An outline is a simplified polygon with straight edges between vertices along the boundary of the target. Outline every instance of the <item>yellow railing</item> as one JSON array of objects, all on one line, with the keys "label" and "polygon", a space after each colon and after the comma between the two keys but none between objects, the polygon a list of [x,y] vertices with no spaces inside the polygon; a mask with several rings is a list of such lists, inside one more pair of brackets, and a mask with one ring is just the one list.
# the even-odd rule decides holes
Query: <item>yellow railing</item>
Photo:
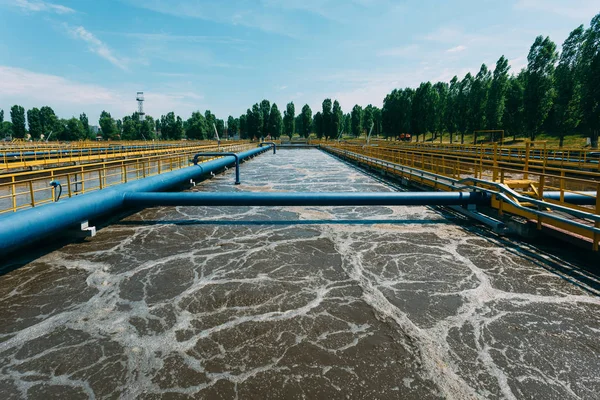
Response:
[{"label": "yellow railing", "polygon": [[[16,170],[25,168],[45,166],[54,166],[71,163],[87,163],[106,160],[168,154],[176,154],[185,151],[200,151],[218,146],[216,141],[185,141],[181,142],[106,142],[99,144],[95,142],[80,142],[68,144],[46,144],[34,143],[25,145],[21,144],[17,146],[0,146],[0,171]],[[220,142],[224,147],[248,142]]]},{"label": "yellow railing", "polygon": [[[543,200],[547,203],[560,206],[564,209],[564,218],[578,221],[579,226],[549,219],[538,213],[529,211],[525,208],[517,207],[499,198],[492,198],[492,207],[498,210],[499,214],[507,213],[517,215],[536,222],[540,230],[544,224],[574,233],[592,242],[594,250],[598,250],[600,236],[597,231],[590,231],[586,226],[600,228],[600,176],[597,172],[581,171],[548,167],[534,170],[526,168],[523,162],[514,163],[510,162],[501,163],[499,159],[490,161],[481,156],[477,157],[472,154],[466,154],[460,157],[453,155],[449,156],[423,151],[402,151],[387,148],[346,144],[321,145],[325,148],[334,153],[411,181],[412,183],[438,190],[452,191],[457,189],[457,182],[470,178],[476,178],[490,184],[481,186],[490,190],[496,190],[499,184],[504,187],[536,200]],[[565,195],[569,193],[591,197],[596,205],[580,206],[565,202]],[[544,199],[544,192],[559,192],[560,196],[558,200],[548,200]],[[589,219],[569,215],[569,209],[575,214],[582,212],[591,217]],[[524,206],[529,206],[525,201]],[[589,192],[595,192],[593,196]]]},{"label": "yellow railing", "polygon": [[343,149],[369,155],[373,157],[413,165],[425,164],[433,162],[457,166],[457,171],[463,171],[469,176],[476,176],[480,178],[487,174],[495,180],[500,169],[523,172],[526,180],[528,173],[538,172],[551,175],[576,175],[587,179],[600,181],[599,161],[594,158],[584,158],[576,162],[568,162],[564,160],[553,160],[553,157],[542,154],[534,156],[519,149],[508,150],[494,146],[486,149],[477,148],[477,152],[466,149],[452,152],[440,150],[433,148],[412,148],[389,146],[370,146],[342,143],[329,143],[329,147]]},{"label": "yellow railing", "polygon": [[[55,201],[58,195],[58,188],[50,187],[50,182],[55,181],[60,182],[62,189],[61,197],[71,197],[106,188],[112,186],[182,168],[191,165],[190,160],[199,150],[194,146],[190,146],[178,154],[151,156],[66,167],[24,172],[0,176],[0,214],[33,207]],[[255,144],[245,143],[221,146],[222,151],[238,152],[254,148]],[[202,151],[217,150],[217,146],[203,146]]]}]

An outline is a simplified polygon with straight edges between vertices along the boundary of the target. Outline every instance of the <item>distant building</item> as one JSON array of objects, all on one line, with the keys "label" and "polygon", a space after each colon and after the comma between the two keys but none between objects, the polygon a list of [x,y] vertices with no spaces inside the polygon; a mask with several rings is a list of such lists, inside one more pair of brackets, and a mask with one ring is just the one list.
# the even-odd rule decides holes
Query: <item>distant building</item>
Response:
[{"label": "distant building", "polygon": [[92,133],[97,134],[98,134],[100,130],[99,126],[95,125],[91,126],[90,127],[90,128],[92,132]]}]

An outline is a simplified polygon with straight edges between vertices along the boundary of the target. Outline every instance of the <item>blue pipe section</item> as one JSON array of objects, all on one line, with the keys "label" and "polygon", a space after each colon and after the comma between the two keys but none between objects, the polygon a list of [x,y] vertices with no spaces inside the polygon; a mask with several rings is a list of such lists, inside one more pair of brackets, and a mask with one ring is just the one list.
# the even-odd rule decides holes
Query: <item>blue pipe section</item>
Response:
[{"label": "blue pipe section", "polygon": [[194,165],[198,165],[199,157],[206,156],[217,156],[230,157],[230,156],[235,158],[235,184],[238,185],[240,184],[240,160],[239,156],[235,153],[229,152],[205,152],[203,153],[199,153],[195,155],[192,161]]},{"label": "blue pipe section", "polygon": [[259,142],[259,147],[263,147],[265,145],[269,145],[273,147],[273,154],[276,154],[276,143],[272,142],[261,142],[260,144]]},{"label": "blue pipe section", "polygon": [[397,192],[375,193],[357,193],[351,192],[329,193],[310,192],[262,193],[245,192],[211,193],[198,192],[168,193],[136,193],[130,192],[125,194],[124,201],[126,205],[147,207],[158,206],[399,206],[432,205],[442,206],[475,204],[480,205],[490,204],[490,196],[481,192]]},{"label": "blue pipe section", "polygon": [[[564,192],[564,202],[576,205],[596,205],[597,192],[590,192],[572,193]],[[560,192],[558,191],[543,192],[543,197],[544,199],[560,201],[561,199]]]},{"label": "blue pipe section", "polygon": [[[153,192],[167,190],[175,186],[231,165],[233,161],[231,157],[223,157],[206,163],[111,187],[95,192],[36,207],[11,214],[0,216],[0,256],[16,250],[33,242],[77,225],[84,221],[90,220],[111,213],[115,213],[124,207],[124,193],[149,191]],[[256,148],[238,154],[241,160],[266,152],[269,148]]]}]

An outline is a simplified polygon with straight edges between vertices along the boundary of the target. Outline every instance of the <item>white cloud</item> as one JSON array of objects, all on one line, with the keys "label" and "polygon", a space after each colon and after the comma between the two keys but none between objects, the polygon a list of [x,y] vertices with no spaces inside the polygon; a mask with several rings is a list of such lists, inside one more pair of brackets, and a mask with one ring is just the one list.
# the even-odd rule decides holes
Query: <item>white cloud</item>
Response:
[{"label": "white cloud", "polygon": [[123,70],[127,70],[127,66],[125,61],[115,56],[107,45],[88,31],[83,26],[76,27],[72,27],[65,25],[69,33],[75,38],[80,39],[86,42],[90,51],[107,60],[114,65]]},{"label": "white cloud", "polygon": [[377,55],[381,57],[402,57],[413,56],[418,50],[420,46],[414,45],[408,45],[406,46],[383,49],[377,52]]},{"label": "white cloud", "polygon": [[511,69],[512,73],[517,74],[524,68],[526,67],[528,63],[527,59],[524,55],[523,57],[519,57],[512,59],[511,58],[508,62]]},{"label": "white cloud", "polygon": [[[38,73],[23,69],[0,65],[0,104],[20,104],[26,108],[39,107],[45,105],[52,106],[60,117],[70,117],[86,111],[92,122],[96,122],[102,110],[107,110],[116,118],[132,114],[136,109],[135,94],[139,88],[130,87],[115,89],[105,87],[98,85],[76,82],[59,76]],[[145,91],[145,110],[147,114],[157,117],[170,111],[174,111],[183,117],[198,109],[202,108],[204,97],[197,93],[190,91],[180,91],[174,90],[165,92],[151,91]]]},{"label": "white cloud", "polygon": [[[280,34],[293,37],[297,33],[299,25],[296,21],[283,19],[281,14],[264,7],[256,7],[254,3],[250,3],[243,1],[211,1],[203,2],[188,0],[154,0],[149,2],[144,0],[127,0],[132,5],[160,13],[185,18],[193,18],[207,20],[215,22],[254,28],[267,32]],[[252,4],[252,7],[247,6]]]},{"label": "white cloud", "polygon": [[227,44],[237,45],[240,44],[247,44],[251,42],[241,38],[236,38],[228,36],[217,36],[195,35],[176,35],[163,32],[159,33],[121,32],[104,32],[107,34],[117,35],[122,36],[145,40],[152,41],[177,42],[196,43]]},{"label": "white cloud", "polygon": [[332,101],[337,99],[345,113],[349,112],[356,103],[364,107],[370,104],[381,108],[386,95],[390,93],[393,89],[408,87],[416,87],[422,82],[432,79],[431,73],[423,69],[402,68],[391,71],[377,71],[343,70],[330,74],[326,74],[321,77],[322,81],[333,84],[334,87],[342,88],[329,93],[315,93],[309,103],[313,109],[313,114],[321,109],[321,103],[324,98],[331,98]]},{"label": "white cloud", "polygon": [[553,13],[565,17],[579,20],[581,22],[589,22],[600,10],[598,0],[571,0],[567,1],[563,0],[518,0],[515,6],[516,9],[521,10],[534,10],[544,12]]},{"label": "white cloud", "polygon": [[445,51],[448,53],[455,53],[464,51],[468,48],[467,47],[463,45],[459,45],[459,46],[454,47],[447,50]]},{"label": "white cloud", "polygon": [[297,17],[299,12],[313,14],[335,23],[354,24],[358,19],[365,23],[368,18],[373,18],[380,21],[382,15],[389,15],[399,12],[399,8],[395,0],[262,0],[258,1],[238,0],[219,1],[179,0],[126,0],[132,5],[160,13],[185,18],[197,18],[219,23],[246,27],[296,38],[305,38],[312,35],[312,24],[303,24],[302,19]]},{"label": "white cloud", "polygon": [[13,5],[21,9],[31,12],[53,12],[59,14],[66,14],[75,13],[75,10],[68,7],[56,4],[46,2],[42,1],[22,0],[16,0]]},{"label": "white cloud", "polygon": [[456,42],[460,40],[464,40],[468,35],[461,29],[456,28],[448,26],[444,26],[437,29],[422,37],[423,39],[429,41],[446,43],[451,42]]}]

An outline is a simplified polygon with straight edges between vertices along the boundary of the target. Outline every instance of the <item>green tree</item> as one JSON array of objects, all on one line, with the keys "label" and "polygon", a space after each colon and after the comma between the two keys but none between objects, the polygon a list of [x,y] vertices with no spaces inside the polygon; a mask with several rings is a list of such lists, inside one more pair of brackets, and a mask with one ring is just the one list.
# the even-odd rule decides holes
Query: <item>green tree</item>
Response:
[{"label": "green tree", "polygon": [[3,121],[2,125],[0,127],[0,132],[2,135],[2,137],[7,138],[12,137],[12,123],[9,121]]},{"label": "green tree", "polygon": [[367,105],[363,111],[362,124],[366,134],[368,135],[372,125],[374,121],[373,111],[373,107],[371,104]]},{"label": "green tree", "polygon": [[184,126],[185,134],[188,139],[200,140],[204,140],[207,138],[208,128],[206,119],[199,110],[192,113],[190,118],[185,122]]},{"label": "green tree", "polygon": [[438,133],[442,134],[445,128],[445,116],[444,116],[447,111],[446,104],[448,100],[449,92],[449,87],[447,83],[443,82],[437,82],[433,87],[435,94],[432,93],[432,100],[434,103],[434,115],[432,128],[436,138]]},{"label": "green tree", "polygon": [[121,119],[117,119],[115,120],[116,132],[116,139],[122,139],[123,131],[123,122]]},{"label": "green tree", "polygon": [[325,133],[324,130],[323,115],[321,112],[317,112],[315,115],[313,120],[314,128],[313,128],[316,134],[318,139],[322,139]]},{"label": "green tree", "polygon": [[347,135],[351,133],[352,131],[352,118],[350,113],[344,115],[344,123],[343,132]]},{"label": "green tree", "polygon": [[254,128],[255,123],[254,118],[254,107],[253,105],[252,109],[247,109],[246,116],[246,138],[248,139],[252,139],[257,136],[256,135],[256,131],[253,130]]},{"label": "green tree", "polygon": [[1,108],[0,111],[0,139],[11,136],[12,132],[12,127],[10,122],[6,121],[4,121],[4,112]]},{"label": "green tree", "polygon": [[155,122],[155,129],[157,137],[162,137],[162,129],[161,122],[160,118],[157,118]]},{"label": "green tree", "polygon": [[[171,137],[175,140],[180,140],[183,138],[184,134],[183,125],[183,121],[181,117],[177,115],[175,124],[173,130],[173,137]],[[221,123],[222,125],[222,121],[221,119]]]},{"label": "green tree", "polygon": [[[277,106],[274,102],[269,113],[269,118],[268,131],[272,138],[276,139],[280,137],[283,130],[284,121],[283,121],[281,113]],[[290,104],[292,104],[293,109],[293,102],[288,105],[288,110],[285,111],[285,113],[289,112]],[[292,133],[287,135],[293,135],[293,129]],[[286,131],[288,128],[286,126]],[[293,116],[292,121],[293,123]]]},{"label": "green tree", "polygon": [[25,111],[23,107],[18,105],[11,106],[11,113],[10,111],[11,116],[13,136],[15,138],[25,138],[26,131],[25,122]]},{"label": "green tree", "polygon": [[416,92],[413,88],[407,88],[402,91],[400,98],[400,106],[402,111],[401,115],[400,126],[400,132],[413,134],[414,132],[413,126],[411,125],[413,104]]},{"label": "green tree", "polygon": [[486,117],[487,121],[487,128],[496,130],[501,128],[505,107],[506,92],[508,84],[509,74],[509,68],[508,61],[503,55],[497,62],[494,71],[488,98]]},{"label": "green tree", "polygon": [[334,138],[338,137],[343,128],[343,119],[344,115],[339,103],[336,99],[333,104],[332,111],[332,134],[330,137]]},{"label": "green tree", "polygon": [[234,116],[229,116],[227,122],[227,133],[228,137],[233,137],[237,135],[239,128],[239,120],[233,117]]},{"label": "green tree", "polygon": [[582,47],[582,56],[578,74],[578,80],[581,86],[581,108],[583,125],[591,135],[592,147],[597,148],[600,129],[600,12],[591,21],[590,28],[586,31],[584,43]]},{"label": "green tree", "polygon": [[149,115],[146,115],[141,128],[141,132],[144,138],[147,140],[155,139],[156,137],[155,126],[155,122],[153,117]]},{"label": "green tree", "polygon": [[68,120],[63,119],[59,120],[58,125],[58,129],[57,136],[59,140],[64,141],[76,141],[81,140],[85,138],[85,134],[83,129],[83,125],[78,118],[73,117]]},{"label": "green tree", "polygon": [[444,114],[444,122],[445,128],[450,134],[450,143],[453,143],[453,138],[458,129],[458,101],[460,90],[460,83],[457,76],[454,76],[450,82],[446,104],[446,108]]},{"label": "green tree", "polygon": [[321,124],[322,130],[322,135],[327,138],[331,137],[335,137],[335,134],[333,130],[332,117],[332,104],[331,99],[325,99],[322,104]]},{"label": "green tree", "polygon": [[225,121],[221,119],[217,119],[216,122],[216,128],[220,139],[224,137],[225,129]]},{"label": "green tree", "polygon": [[87,116],[85,113],[81,113],[79,119],[81,122],[83,127],[84,137],[86,138],[90,138],[91,136],[91,134],[89,126],[89,121]]},{"label": "green tree", "polygon": [[[124,116],[121,123],[121,140],[136,140],[137,132],[138,128],[136,120],[130,116]],[[117,126],[119,125],[117,122]]]},{"label": "green tree", "polygon": [[387,138],[397,136],[402,133],[413,133],[411,125],[413,101],[415,91],[409,87],[405,89],[395,89],[385,97],[382,110],[382,129]]},{"label": "green tree", "polygon": [[131,116],[124,116],[121,123],[120,119],[116,121],[117,131],[121,131],[121,140],[148,140],[154,138],[154,129],[155,123],[153,118],[148,115],[144,118],[140,120],[140,115],[138,112],[134,112]]},{"label": "green tree", "polygon": [[509,133],[513,135],[513,141],[516,141],[517,135],[523,132],[525,128],[524,101],[524,94],[526,82],[526,73],[522,71],[516,76],[511,76],[508,81],[505,106],[505,110],[503,118],[503,125],[505,130]]},{"label": "green tree", "polygon": [[37,140],[41,138],[42,132],[41,115],[39,109],[35,107],[27,111],[27,121],[30,135],[33,140]]},{"label": "green tree", "polygon": [[260,130],[261,135],[259,136],[263,137],[267,135],[268,135],[268,127],[271,107],[270,102],[265,99],[260,102],[260,107],[262,126]]},{"label": "green tree", "polygon": [[382,132],[382,110],[374,105],[373,110],[373,115],[374,129],[373,133],[377,136],[379,136]]},{"label": "green tree", "polygon": [[486,112],[489,92],[492,78],[490,72],[485,64],[482,64],[481,68],[472,83],[469,95],[469,131],[487,129],[486,116]]},{"label": "green tree", "polygon": [[40,118],[42,135],[41,138],[49,139],[55,136],[52,134],[56,128],[56,125],[58,120],[52,108],[48,106],[43,106],[40,110]]},{"label": "green tree", "polygon": [[239,116],[239,122],[240,138],[243,139],[248,139],[249,136],[248,131],[247,118],[247,114],[246,114]]},{"label": "green tree", "polygon": [[284,128],[284,133],[291,139],[294,133],[295,129],[295,106],[293,102],[288,103],[284,112],[283,122]]},{"label": "green tree", "polygon": [[426,82],[421,84],[415,92],[413,99],[411,122],[411,127],[416,136],[416,140],[419,141],[419,135],[423,134],[424,135],[428,132],[434,132],[435,128],[436,120],[435,114],[436,110],[436,105],[438,101],[439,95],[430,82]]},{"label": "green tree", "polygon": [[161,116],[161,131],[163,139],[168,140],[181,140],[184,134],[183,123],[182,119],[178,116],[175,116],[174,112],[170,112],[166,115]]},{"label": "green tree", "polygon": [[524,95],[524,103],[527,127],[529,131],[531,139],[534,140],[537,134],[544,123],[552,107],[555,95],[553,83],[554,77],[554,66],[558,56],[556,50],[556,45],[547,37],[538,36],[531,48],[528,55],[528,61],[526,85]]},{"label": "green tree", "polygon": [[214,131],[216,124],[216,117],[210,110],[206,110],[205,112],[205,116],[206,124],[207,129],[205,133],[206,135],[206,139],[213,139],[214,137]]},{"label": "green tree", "polygon": [[262,130],[264,125],[263,120],[263,114],[261,110],[260,105],[257,103],[253,105],[251,110],[249,109],[247,113],[247,121],[249,134],[249,138],[259,138],[263,136]]},{"label": "green tree", "polygon": [[354,137],[359,137],[361,133],[362,129],[362,123],[363,111],[361,106],[357,104],[353,108],[351,114],[351,132]]},{"label": "green tree", "polygon": [[391,93],[387,94],[383,101],[382,114],[382,122],[384,135],[387,137],[393,137],[399,133],[399,123],[400,117],[399,100],[402,90],[394,89]]},{"label": "green tree", "polygon": [[582,119],[580,104],[581,89],[577,80],[577,73],[581,60],[581,54],[585,37],[585,31],[583,25],[581,25],[572,32],[563,44],[558,65],[555,71],[555,84],[556,96],[551,113],[553,117],[553,127],[557,132],[560,140],[559,145],[563,146],[564,137],[566,133],[571,133],[577,129]]},{"label": "green tree", "polygon": [[457,128],[461,135],[461,144],[464,144],[464,135],[466,131],[470,129],[471,111],[469,105],[470,93],[473,82],[473,76],[468,72],[460,83],[456,106],[457,112]]},{"label": "green tree", "polygon": [[312,126],[312,111],[309,105],[305,104],[302,109],[302,114],[301,112],[302,120],[302,129],[300,133],[302,137],[307,138],[309,137],[311,132]]},{"label": "green tree", "polygon": [[99,125],[101,129],[104,139],[109,139],[114,140],[119,138],[119,132],[117,131],[117,127],[115,121],[112,117],[111,114],[103,110],[99,119]]},{"label": "green tree", "polygon": [[302,115],[300,112],[295,118],[295,126],[294,133],[300,135],[303,129],[303,126]]}]

